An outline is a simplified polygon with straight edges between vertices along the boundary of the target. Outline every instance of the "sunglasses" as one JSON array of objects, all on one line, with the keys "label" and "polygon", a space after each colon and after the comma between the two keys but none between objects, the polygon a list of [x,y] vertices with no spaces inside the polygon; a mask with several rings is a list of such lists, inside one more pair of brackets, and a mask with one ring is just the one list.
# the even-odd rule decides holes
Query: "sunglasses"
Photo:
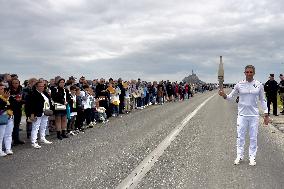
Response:
[{"label": "sunglasses", "polygon": [[247,71],[244,73],[253,73],[253,71]]}]

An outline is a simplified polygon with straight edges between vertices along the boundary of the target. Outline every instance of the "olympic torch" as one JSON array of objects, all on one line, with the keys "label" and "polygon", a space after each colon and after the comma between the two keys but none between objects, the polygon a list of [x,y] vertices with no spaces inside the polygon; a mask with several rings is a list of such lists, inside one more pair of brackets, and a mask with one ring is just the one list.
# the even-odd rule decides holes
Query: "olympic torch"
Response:
[{"label": "olympic torch", "polygon": [[222,56],[220,56],[220,61],[219,66],[218,73],[219,87],[221,91],[223,89],[224,75],[224,71],[222,59]]}]

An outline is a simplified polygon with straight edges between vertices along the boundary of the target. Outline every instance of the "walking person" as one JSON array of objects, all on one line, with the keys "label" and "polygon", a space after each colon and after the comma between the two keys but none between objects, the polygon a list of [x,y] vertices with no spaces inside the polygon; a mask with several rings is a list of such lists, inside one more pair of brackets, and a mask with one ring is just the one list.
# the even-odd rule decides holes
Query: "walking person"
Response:
[{"label": "walking person", "polygon": [[269,121],[268,110],[265,98],[264,97],[264,89],[263,84],[253,78],[255,74],[255,67],[252,65],[246,65],[244,74],[245,72],[246,79],[241,81],[237,83],[231,93],[228,96],[223,90],[219,90],[219,95],[228,100],[232,100],[235,95],[239,95],[238,111],[237,126],[237,157],[234,162],[235,165],[237,165],[243,160],[244,146],[245,142],[246,130],[249,129],[250,140],[249,153],[249,161],[250,159],[249,165],[253,166],[256,165],[255,159],[258,146],[257,145],[257,138],[259,122],[259,112],[258,105],[257,101],[259,100],[264,111],[264,124],[267,125]]}]

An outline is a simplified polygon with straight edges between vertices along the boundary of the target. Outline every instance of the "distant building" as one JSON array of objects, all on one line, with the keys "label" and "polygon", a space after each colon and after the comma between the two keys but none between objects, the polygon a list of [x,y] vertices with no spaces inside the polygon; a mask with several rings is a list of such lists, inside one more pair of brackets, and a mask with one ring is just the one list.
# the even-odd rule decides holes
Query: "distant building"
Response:
[{"label": "distant building", "polygon": [[181,81],[186,82],[192,84],[196,84],[201,85],[206,83],[202,81],[198,78],[198,77],[193,71],[192,69],[192,74],[187,77],[186,77]]}]

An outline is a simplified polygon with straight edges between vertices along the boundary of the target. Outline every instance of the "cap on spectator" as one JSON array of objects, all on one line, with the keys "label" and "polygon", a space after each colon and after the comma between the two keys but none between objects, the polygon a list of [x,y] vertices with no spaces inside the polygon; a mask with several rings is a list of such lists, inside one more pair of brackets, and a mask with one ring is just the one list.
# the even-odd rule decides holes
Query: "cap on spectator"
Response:
[{"label": "cap on spectator", "polygon": [[274,77],[274,74],[270,74],[270,77]]},{"label": "cap on spectator", "polygon": [[11,74],[11,77],[18,77],[18,75],[16,74]]},{"label": "cap on spectator", "polygon": [[85,79],[85,77],[83,76],[81,76],[80,79]]}]

